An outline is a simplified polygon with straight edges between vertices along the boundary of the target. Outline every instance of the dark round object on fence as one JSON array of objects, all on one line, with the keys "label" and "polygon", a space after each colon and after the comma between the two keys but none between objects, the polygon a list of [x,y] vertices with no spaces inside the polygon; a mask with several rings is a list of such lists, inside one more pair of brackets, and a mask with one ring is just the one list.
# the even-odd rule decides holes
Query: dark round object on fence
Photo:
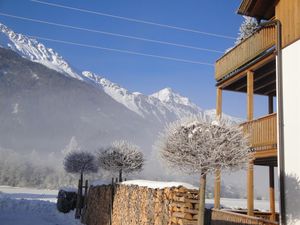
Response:
[{"label": "dark round object on fence", "polygon": [[57,209],[59,212],[66,213],[70,212],[70,211],[75,209],[76,207],[77,193],[75,192],[63,190],[59,190],[59,191],[57,199]]}]

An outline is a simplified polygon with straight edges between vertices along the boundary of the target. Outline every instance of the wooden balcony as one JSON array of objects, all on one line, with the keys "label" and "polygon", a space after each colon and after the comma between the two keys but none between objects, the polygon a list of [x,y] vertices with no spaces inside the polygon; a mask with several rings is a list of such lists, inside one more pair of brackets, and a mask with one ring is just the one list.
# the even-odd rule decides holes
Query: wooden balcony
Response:
[{"label": "wooden balcony", "polygon": [[249,62],[259,57],[263,53],[275,46],[275,26],[266,27],[262,28],[257,31],[251,36],[243,41],[221,57],[221,58],[216,61],[215,70],[215,78],[218,82],[227,75],[237,70]]},{"label": "wooden balcony", "polygon": [[277,115],[278,114],[274,113],[263,117],[241,124],[245,133],[245,134],[249,136],[250,145],[253,150],[254,150],[256,155],[262,157],[268,153],[270,157],[271,156],[276,156],[277,154]]},{"label": "wooden balcony", "polygon": [[279,223],[271,221],[267,219],[258,217],[256,217],[260,215],[250,216],[243,214],[229,211],[213,209],[212,211],[211,224],[212,225],[239,225],[237,224],[244,225],[271,225],[276,225]]}]

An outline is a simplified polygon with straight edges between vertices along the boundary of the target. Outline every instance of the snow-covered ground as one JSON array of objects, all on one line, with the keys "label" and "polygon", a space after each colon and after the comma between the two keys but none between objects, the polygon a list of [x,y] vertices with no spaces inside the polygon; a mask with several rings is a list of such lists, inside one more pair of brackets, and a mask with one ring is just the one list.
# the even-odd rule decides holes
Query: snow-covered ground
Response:
[{"label": "snow-covered ground", "polygon": [[31,188],[20,188],[4,186],[0,186],[0,224],[3,225],[78,225],[82,223],[74,219],[74,211],[67,214],[59,213],[56,208],[56,202],[57,190],[43,190]]}]

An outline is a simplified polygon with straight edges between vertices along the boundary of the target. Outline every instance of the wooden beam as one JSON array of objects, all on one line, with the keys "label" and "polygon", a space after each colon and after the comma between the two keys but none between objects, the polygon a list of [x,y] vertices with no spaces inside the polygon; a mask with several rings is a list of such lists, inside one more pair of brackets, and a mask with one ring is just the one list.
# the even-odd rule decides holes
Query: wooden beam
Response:
[{"label": "wooden beam", "polygon": [[247,182],[247,206],[248,210],[247,215],[252,216],[254,216],[254,173],[253,169],[254,166],[253,161],[250,161],[248,165]]},{"label": "wooden beam", "polygon": [[[221,172],[218,168],[218,170],[216,170],[215,175],[214,194],[214,208],[216,209],[220,209],[220,201],[221,183]],[[218,119],[221,119],[222,113],[222,89],[218,87],[217,90],[217,100],[216,111],[216,115]]]},{"label": "wooden beam", "polygon": [[276,157],[277,155],[277,149],[268,149],[270,150],[255,151],[254,153],[254,157],[257,158],[261,158],[272,157]]},{"label": "wooden beam", "polygon": [[275,221],[276,220],[275,205],[275,199],[274,182],[274,168],[273,166],[269,166],[269,189],[270,209],[271,215],[270,219],[271,221]]},{"label": "wooden beam", "polygon": [[249,121],[253,120],[253,95],[254,89],[253,91],[254,78],[253,80],[254,75],[252,71],[247,71],[247,120]]},{"label": "wooden beam", "polygon": [[[255,76],[254,81],[256,83],[262,79],[266,79],[264,78],[271,76],[272,72],[273,73],[277,71],[274,69],[271,70],[262,74],[257,74],[257,76]],[[238,91],[246,87],[247,85],[245,81],[245,84],[241,85],[238,87],[234,89],[234,90]]]},{"label": "wooden beam", "polygon": [[[276,92],[276,85],[273,90],[268,90],[270,91],[265,92],[265,95],[271,95],[275,96]],[[275,93],[275,94],[274,95],[274,93]]]},{"label": "wooden beam", "polygon": [[268,85],[269,86],[275,83],[276,83],[276,78],[274,79],[270,78],[266,81],[264,81],[266,82],[260,85],[256,85],[256,89],[255,87],[254,92],[256,92],[262,89],[268,87],[269,89]]}]

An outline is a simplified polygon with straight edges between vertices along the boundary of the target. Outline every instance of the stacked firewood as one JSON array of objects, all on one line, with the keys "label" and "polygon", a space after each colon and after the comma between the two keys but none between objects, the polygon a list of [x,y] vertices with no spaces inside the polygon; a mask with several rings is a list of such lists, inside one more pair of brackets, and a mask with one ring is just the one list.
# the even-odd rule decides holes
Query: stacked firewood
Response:
[{"label": "stacked firewood", "polygon": [[114,186],[114,197],[112,198],[112,185],[104,185],[102,186],[90,187],[87,204],[87,209],[85,217],[85,223],[88,225],[195,225],[197,220],[198,208],[198,190],[190,190],[181,186],[161,189],[157,188],[157,189],[142,187],[135,185],[118,185]]},{"label": "stacked firewood", "polygon": [[190,190],[183,187],[181,187],[173,189],[172,194],[172,200],[169,207],[170,207],[170,215],[171,213],[169,225],[195,225],[197,224],[198,212],[198,201],[199,203],[198,196],[198,191],[196,190]]}]

